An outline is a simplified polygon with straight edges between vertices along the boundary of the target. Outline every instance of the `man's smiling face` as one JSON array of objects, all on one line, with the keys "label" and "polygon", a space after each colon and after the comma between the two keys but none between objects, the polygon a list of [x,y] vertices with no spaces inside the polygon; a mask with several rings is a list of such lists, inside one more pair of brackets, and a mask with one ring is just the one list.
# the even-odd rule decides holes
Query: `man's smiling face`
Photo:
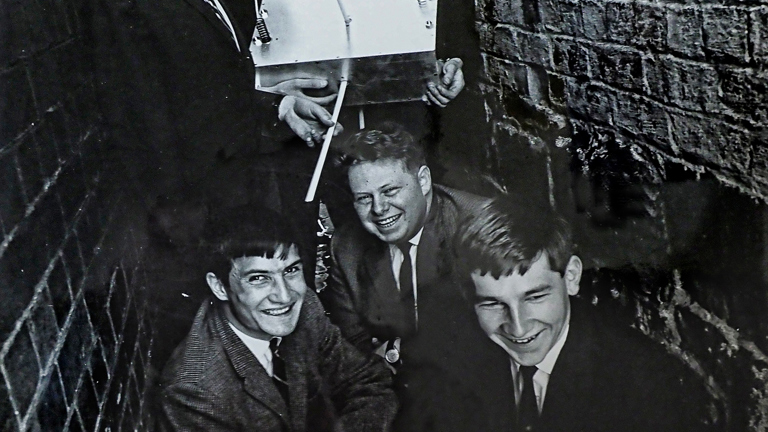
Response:
[{"label": "man's smiling face", "polygon": [[[272,258],[250,256],[233,259],[229,279],[229,288],[219,287],[224,296],[216,296],[228,302],[226,313],[228,319],[237,328],[250,336],[267,340],[275,336],[282,337],[291,334],[296,326],[307,287],[303,274],[303,268],[296,246],[292,246],[286,251],[279,247]],[[209,285],[220,283],[210,272],[208,278]]]},{"label": "man's smiling face", "polygon": [[471,276],[476,289],[475,309],[481,326],[487,335],[505,350],[519,365],[534,366],[541,362],[557,341],[570,318],[570,305],[569,296],[578,293],[581,270],[581,261],[576,257],[571,257],[564,275],[552,270],[546,253],[542,253],[522,276],[516,269],[512,274],[495,278],[489,272],[481,276],[479,271],[473,272]]},{"label": "man's smiling face", "polygon": [[383,241],[392,244],[408,241],[422,228],[429,210],[432,184],[429,170],[425,165],[415,172],[410,172],[402,161],[390,159],[384,159],[372,162],[363,162],[350,166],[348,174],[349,184],[354,197],[354,207],[365,229]]}]

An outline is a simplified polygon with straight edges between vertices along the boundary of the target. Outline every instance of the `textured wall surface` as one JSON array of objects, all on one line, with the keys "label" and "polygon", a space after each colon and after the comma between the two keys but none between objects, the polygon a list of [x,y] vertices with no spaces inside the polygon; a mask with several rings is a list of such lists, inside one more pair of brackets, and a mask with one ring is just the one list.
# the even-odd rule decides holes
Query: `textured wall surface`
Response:
[{"label": "textured wall surface", "polygon": [[768,163],[768,69],[768,5],[763,1],[656,1],[484,0],[478,2],[477,23],[484,50],[487,108],[496,133],[489,149],[491,170],[509,190],[549,190],[545,198],[573,217],[579,232],[579,249],[589,266],[581,294],[664,344],[707,383],[712,397],[709,420],[733,431],[768,431],[768,227],[766,167]]},{"label": "textured wall surface", "polygon": [[0,8],[0,195],[0,345],[0,429],[4,430],[72,431],[87,430],[135,430],[141,423],[144,388],[147,377],[152,334],[145,312],[144,287],[138,254],[141,239],[132,233],[132,222],[124,217],[125,201],[105,187],[107,174],[97,157],[105,144],[105,135],[98,125],[98,108],[88,65],[82,25],[77,2],[14,0],[4,2]]}]

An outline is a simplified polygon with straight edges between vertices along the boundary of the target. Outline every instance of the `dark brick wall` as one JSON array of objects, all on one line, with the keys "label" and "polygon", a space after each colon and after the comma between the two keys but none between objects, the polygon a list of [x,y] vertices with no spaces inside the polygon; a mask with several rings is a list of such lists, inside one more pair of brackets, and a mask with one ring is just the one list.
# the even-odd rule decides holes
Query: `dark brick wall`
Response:
[{"label": "dark brick wall", "polygon": [[768,195],[768,90],[768,4],[760,0],[729,1],[487,0],[477,0],[477,18],[487,79],[484,90],[495,136],[487,151],[492,172],[507,189],[540,195],[571,216],[578,230],[579,251],[589,266],[580,294],[663,344],[706,381],[712,400],[706,415],[710,422],[732,431],[768,431],[768,211],[764,202]]},{"label": "dark brick wall", "polygon": [[133,430],[141,425],[145,383],[147,379],[152,333],[145,310],[145,285],[139,264],[140,232],[125,210],[129,203],[108,188],[107,173],[97,157],[107,144],[105,131],[99,126],[99,112],[88,62],[80,5],[74,1],[10,0],[0,6],[0,199],[0,290],[2,297],[0,316],[0,426],[4,430],[70,431],[83,430]]}]

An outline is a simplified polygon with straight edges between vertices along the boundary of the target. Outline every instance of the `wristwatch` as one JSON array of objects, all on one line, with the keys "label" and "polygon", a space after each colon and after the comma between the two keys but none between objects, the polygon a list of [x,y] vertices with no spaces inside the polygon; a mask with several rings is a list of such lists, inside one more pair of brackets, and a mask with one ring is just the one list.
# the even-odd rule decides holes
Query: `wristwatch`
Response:
[{"label": "wristwatch", "polygon": [[400,353],[399,349],[395,345],[395,340],[388,340],[385,355],[385,359],[388,363],[392,364],[396,364],[400,362]]}]

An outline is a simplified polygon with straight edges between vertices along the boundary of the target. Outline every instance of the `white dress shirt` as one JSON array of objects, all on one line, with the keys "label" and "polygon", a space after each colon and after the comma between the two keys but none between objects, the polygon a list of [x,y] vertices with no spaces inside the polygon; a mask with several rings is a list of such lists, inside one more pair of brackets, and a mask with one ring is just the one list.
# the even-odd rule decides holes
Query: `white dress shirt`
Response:
[{"label": "white dress shirt", "polygon": [[[272,354],[270,347],[270,341],[255,338],[244,333],[237,329],[232,323],[228,323],[229,325],[238,337],[255,357],[264,368],[269,376],[273,377]],[[281,339],[282,338],[278,338],[278,346]]]},{"label": "white dress shirt", "polygon": [[[569,324],[566,325],[556,343],[550,350],[542,361],[536,365],[538,370],[533,377],[533,381],[534,393],[536,397],[538,409],[540,413],[542,411],[549,379],[560,353],[566,341],[569,330]],[[510,359],[512,376],[514,385],[516,404],[519,404],[523,389],[522,375],[519,372],[519,366],[514,360]],[[507,349],[505,345],[499,341],[503,348]]]}]

